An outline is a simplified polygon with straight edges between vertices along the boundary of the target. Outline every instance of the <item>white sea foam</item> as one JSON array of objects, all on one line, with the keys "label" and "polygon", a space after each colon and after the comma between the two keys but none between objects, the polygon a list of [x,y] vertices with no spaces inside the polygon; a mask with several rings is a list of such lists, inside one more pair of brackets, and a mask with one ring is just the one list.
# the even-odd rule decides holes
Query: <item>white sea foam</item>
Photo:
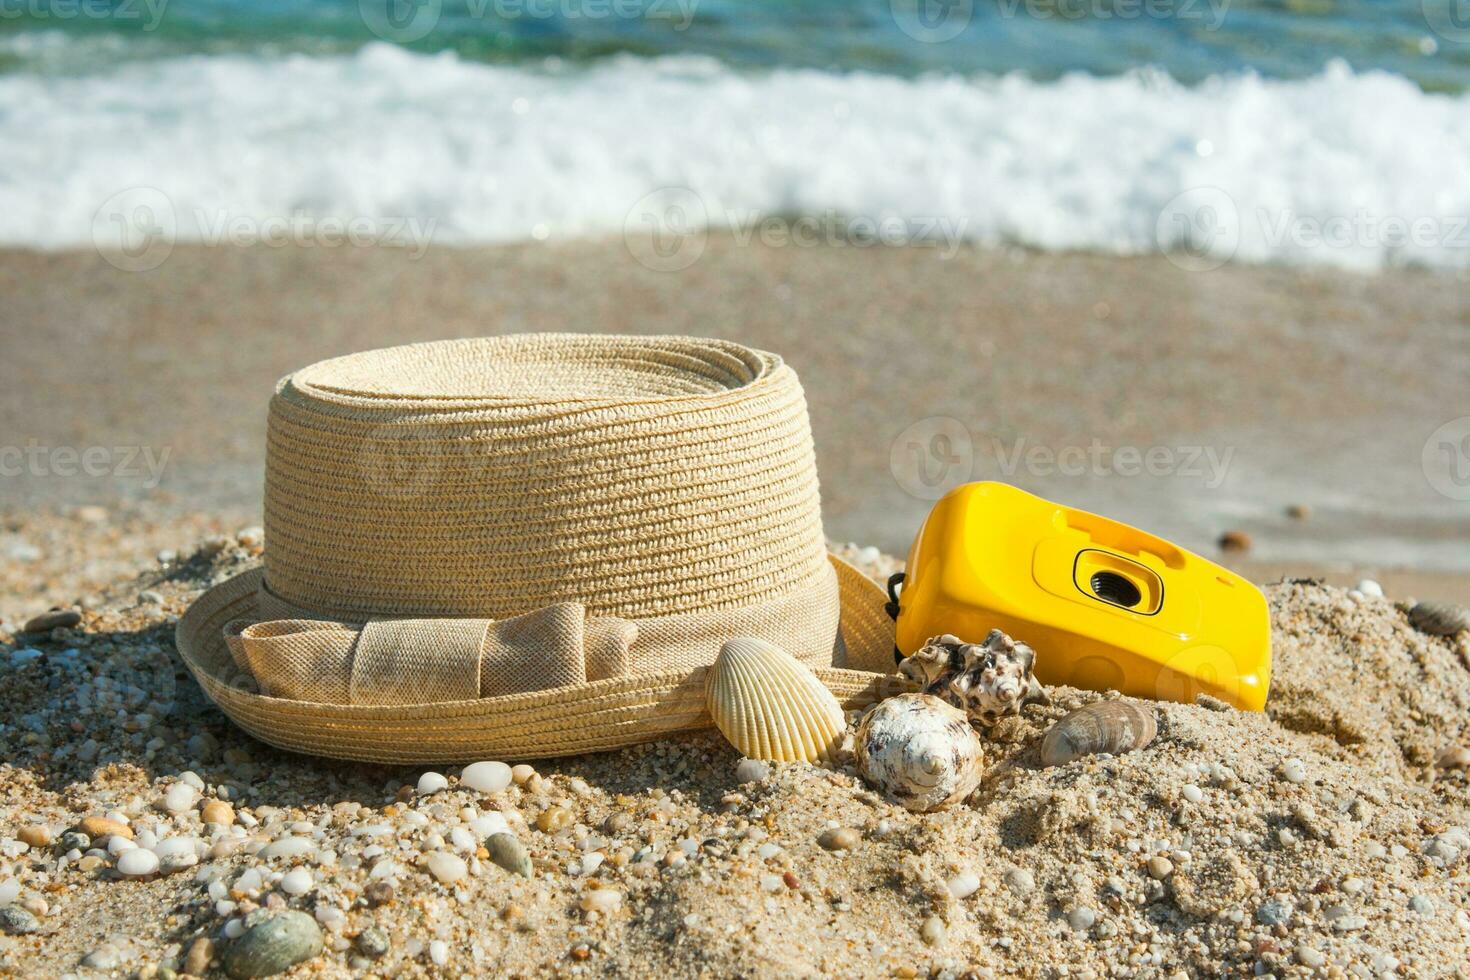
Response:
[{"label": "white sea foam", "polygon": [[123,62],[82,76],[20,73],[0,76],[0,243],[61,248],[107,240],[108,209],[142,188],[183,240],[314,241],[321,218],[336,218],[344,235],[419,245],[422,237],[450,243],[615,234],[672,218],[664,196],[647,215],[649,193],[676,187],[676,217],[770,237],[750,224],[757,215],[816,215],[822,220],[774,230],[801,243],[869,234],[948,245],[955,240],[1130,254],[1190,246],[1177,261],[1206,267],[1228,258],[1369,268],[1411,263],[1458,268],[1470,265],[1470,96],[1428,95],[1403,78],[1334,66],[1310,80],[1280,81],[1244,75],[1187,87],[1154,73],[1100,79],[1080,74],[1042,83],[1028,78],[895,77],[794,70],[744,74],[704,59],[615,59],[588,67],[552,69],[494,66],[378,45],[337,57],[220,55]]}]

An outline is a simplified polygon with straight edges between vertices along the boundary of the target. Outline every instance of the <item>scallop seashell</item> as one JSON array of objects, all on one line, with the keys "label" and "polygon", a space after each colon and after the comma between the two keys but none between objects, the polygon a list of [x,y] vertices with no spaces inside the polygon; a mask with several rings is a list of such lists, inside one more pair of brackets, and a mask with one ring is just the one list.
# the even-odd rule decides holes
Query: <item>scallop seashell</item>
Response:
[{"label": "scallop seashell", "polygon": [[924,812],[940,808],[967,797],[979,784],[983,775],[983,747],[963,711],[935,696],[927,694],[904,694],[882,701],[864,718],[857,732],[854,748],[858,770],[867,782],[909,810]]},{"label": "scallop seashell", "polygon": [[1085,755],[1102,753],[1121,754],[1147,746],[1157,735],[1157,723],[1153,709],[1137,701],[1118,700],[1095,702],[1071,712],[1055,723],[1044,737],[1041,748],[1043,766],[1060,765]]},{"label": "scallop seashell", "polygon": [[736,638],[725,643],[706,680],[707,707],[716,725],[736,749],[750,759],[777,761],[814,761],[829,756],[838,745],[845,728],[845,716],[838,701],[806,666],[772,643],[754,638]]},{"label": "scallop seashell", "polygon": [[1438,636],[1451,636],[1459,632],[1470,628],[1470,611],[1453,603],[1422,601],[1415,604],[1409,611],[1409,618],[1412,625],[1421,632]]}]

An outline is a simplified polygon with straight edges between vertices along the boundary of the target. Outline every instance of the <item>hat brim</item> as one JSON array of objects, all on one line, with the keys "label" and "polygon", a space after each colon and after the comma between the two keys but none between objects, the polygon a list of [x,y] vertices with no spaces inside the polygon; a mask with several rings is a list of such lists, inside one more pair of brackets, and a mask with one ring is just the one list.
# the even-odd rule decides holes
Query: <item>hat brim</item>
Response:
[{"label": "hat brim", "polygon": [[[192,604],[177,625],[176,642],[180,655],[207,695],[238,725],[258,739],[285,750],[339,759],[404,764],[463,762],[486,758],[544,758],[608,750],[713,725],[705,705],[705,668],[626,676],[542,691],[469,700],[386,706],[334,704],[273,698],[258,693],[252,679],[238,670],[223,639],[227,622],[258,618],[257,597],[263,569],[252,569],[211,588]],[[905,688],[893,671],[894,632],[882,588],[844,560],[829,554],[840,584],[842,653],[840,665],[814,671],[846,708],[861,707]]]}]

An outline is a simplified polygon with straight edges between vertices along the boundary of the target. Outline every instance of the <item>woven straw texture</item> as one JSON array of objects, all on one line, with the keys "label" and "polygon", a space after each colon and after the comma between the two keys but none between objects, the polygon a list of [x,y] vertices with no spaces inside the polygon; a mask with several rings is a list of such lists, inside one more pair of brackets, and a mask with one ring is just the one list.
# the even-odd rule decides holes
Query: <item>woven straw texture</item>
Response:
[{"label": "woven straw texture", "polygon": [[892,633],[877,586],[826,554],[805,400],[795,373],[776,356],[713,339],[531,335],[417,345],[338,358],[301,370],[278,384],[268,421],[265,569],[239,576],[202,596],[179,624],[179,649],[209,695],[243,728],[281,747],[336,757],[395,762],[453,761],[487,756],[540,757],[609,748],[706,725],[703,676],[725,639],[745,634],[774,642],[811,668],[842,700],[868,701],[890,685]]}]

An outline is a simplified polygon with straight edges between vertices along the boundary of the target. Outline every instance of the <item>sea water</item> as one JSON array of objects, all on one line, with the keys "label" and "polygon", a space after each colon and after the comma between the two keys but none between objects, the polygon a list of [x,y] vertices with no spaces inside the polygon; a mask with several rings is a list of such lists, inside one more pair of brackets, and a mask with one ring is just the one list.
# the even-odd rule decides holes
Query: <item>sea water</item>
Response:
[{"label": "sea water", "polygon": [[1238,262],[1332,266],[1367,271],[1406,265],[1458,270],[1470,265],[1470,14],[1458,1],[1190,0],[749,0],[0,0],[0,244],[57,248],[96,244],[143,216],[179,240],[281,244],[307,239],[300,226],[404,246],[569,238],[704,225],[757,235],[765,215],[810,215],[812,234],[1125,254],[1163,251],[1196,268]]}]

